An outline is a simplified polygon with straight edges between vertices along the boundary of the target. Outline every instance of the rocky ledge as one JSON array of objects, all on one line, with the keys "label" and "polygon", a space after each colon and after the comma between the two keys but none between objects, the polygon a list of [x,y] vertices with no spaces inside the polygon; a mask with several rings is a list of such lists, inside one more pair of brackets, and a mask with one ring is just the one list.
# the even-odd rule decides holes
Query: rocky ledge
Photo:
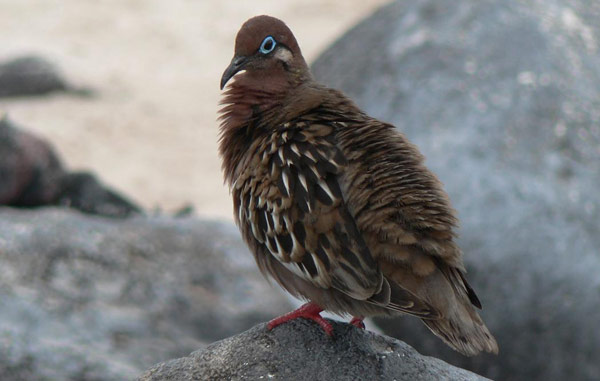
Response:
[{"label": "rocky ledge", "polygon": [[377,380],[487,380],[478,375],[450,365],[440,360],[419,354],[416,350],[401,341],[360,329],[345,323],[333,322],[334,330],[333,338],[328,337],[317,324],[299,318],[267,332],[264,322],[238,335],[213,343],[206,348],[192,353],[188,356],[158,364],[141,376],[137,381],[181,380]]},{"label": "rocky ledge", "polygon": [[131,380],[155,363],[182,356],[216,341],[243,331],[293,308],[287,298],[263,279],[233,225],[192,218],[177,218],[162,216],[118,219],[86,215],[74,210],[47,208],[28,210],[0,207],[0,380],[83,380],[94,381]]}]

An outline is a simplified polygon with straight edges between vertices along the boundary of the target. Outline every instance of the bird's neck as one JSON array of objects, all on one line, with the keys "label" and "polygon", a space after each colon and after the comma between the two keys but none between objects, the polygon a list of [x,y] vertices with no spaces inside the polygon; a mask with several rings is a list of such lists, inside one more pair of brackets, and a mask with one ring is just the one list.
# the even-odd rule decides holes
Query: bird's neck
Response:
[{"label": "bird's neck", "polygon": [[223,161],[223,169],[226,181],[230,184],[235,180],[238,165],[240,164],[251,142],[261,135],[269,135],[276,132],[279,126],[288,121],[292,120],[302,113],[319,105],[322,101],[322,88],[311,81],[304,81],[296,84],[292,83],[278,83],[274,81],[270,81],[268,86],[258,85],[252,78],[241,77],[229,86],[221,103],[223,107],[220,111],[220,151]]},{"label": "bird's neck", "polygon": [[306,82],[306,78],[299,73],[285,71],[282,67],[268,71],[244,72],[237,74],[225,93],[221,102],[223,107],[220,111],[221,129],[234,129],[242,126],[254,120],[267,117],[279,108],[283,107],[290,98],[302,84]]}]

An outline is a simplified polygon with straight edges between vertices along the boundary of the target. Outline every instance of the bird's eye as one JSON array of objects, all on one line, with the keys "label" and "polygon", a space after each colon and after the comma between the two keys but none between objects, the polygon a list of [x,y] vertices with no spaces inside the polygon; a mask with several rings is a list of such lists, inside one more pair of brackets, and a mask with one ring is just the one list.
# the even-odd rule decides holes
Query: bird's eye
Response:
[{"label": "bird's eye", "polygon": [[273,51],[276,45],[276,43],[275,39],[271,36],[267,36],[263,41],[260,46],[259,51],[261,54],[268,54]]}]

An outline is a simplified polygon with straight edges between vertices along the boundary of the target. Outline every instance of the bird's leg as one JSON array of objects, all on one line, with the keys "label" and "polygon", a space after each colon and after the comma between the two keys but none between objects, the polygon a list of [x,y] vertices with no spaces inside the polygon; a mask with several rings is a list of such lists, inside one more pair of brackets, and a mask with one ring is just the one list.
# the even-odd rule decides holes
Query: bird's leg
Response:
[{"label": "bird's leg", "polygon": [[270,330],[286,322],[300,317],[312,320],[321,326],[321,327],[325,332],[328,336],[332,336],[333,328],[329,322],[319,315],[324,310],[315,303],[310,302],[303,305],[297,309],[291,312],[274,319],[270,321],[267,325],[267,329]]},{"label": "bird's leg", "polygon": [[361,316],[357,316],[359,317],[353,317],[351,321],[350,320],[350,324],[362,329],[365,329],[365,325],[363,321],[365,317]]}]

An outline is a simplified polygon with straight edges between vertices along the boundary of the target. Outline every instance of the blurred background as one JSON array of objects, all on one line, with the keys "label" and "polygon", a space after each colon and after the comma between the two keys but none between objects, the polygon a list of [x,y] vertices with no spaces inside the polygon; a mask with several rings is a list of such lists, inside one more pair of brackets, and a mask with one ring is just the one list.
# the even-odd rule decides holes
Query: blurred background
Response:
[{"label": "blurred background", "polygon": [[92,170],[108,184],[130,196],[145,208],[172,211],[186,204],[194,205],[198,214],[232,220],[231,203],[228,191],[223,185],[217,148],[219,81],[233,54],[234,38],[241,24],[251,16],[267,14],[286,20],[299,41],[305,57],[309,62],[352,25],[375,10],[384,0],[365,0],[287,1],[263,0],[248,2],[205,0],[153,0],[91,1],[66,0],[28,1],[0,0],[0,26],[3,36],[0,46],[0,61],[24,54],[38,55],[57,65],[62,75],[74,84],[91,88],[95,94],[91,99],[62,94],[34,99],[0,99],[0,112],[8,113],[11,118],[53,143],[67,166],[72,169]]}]

